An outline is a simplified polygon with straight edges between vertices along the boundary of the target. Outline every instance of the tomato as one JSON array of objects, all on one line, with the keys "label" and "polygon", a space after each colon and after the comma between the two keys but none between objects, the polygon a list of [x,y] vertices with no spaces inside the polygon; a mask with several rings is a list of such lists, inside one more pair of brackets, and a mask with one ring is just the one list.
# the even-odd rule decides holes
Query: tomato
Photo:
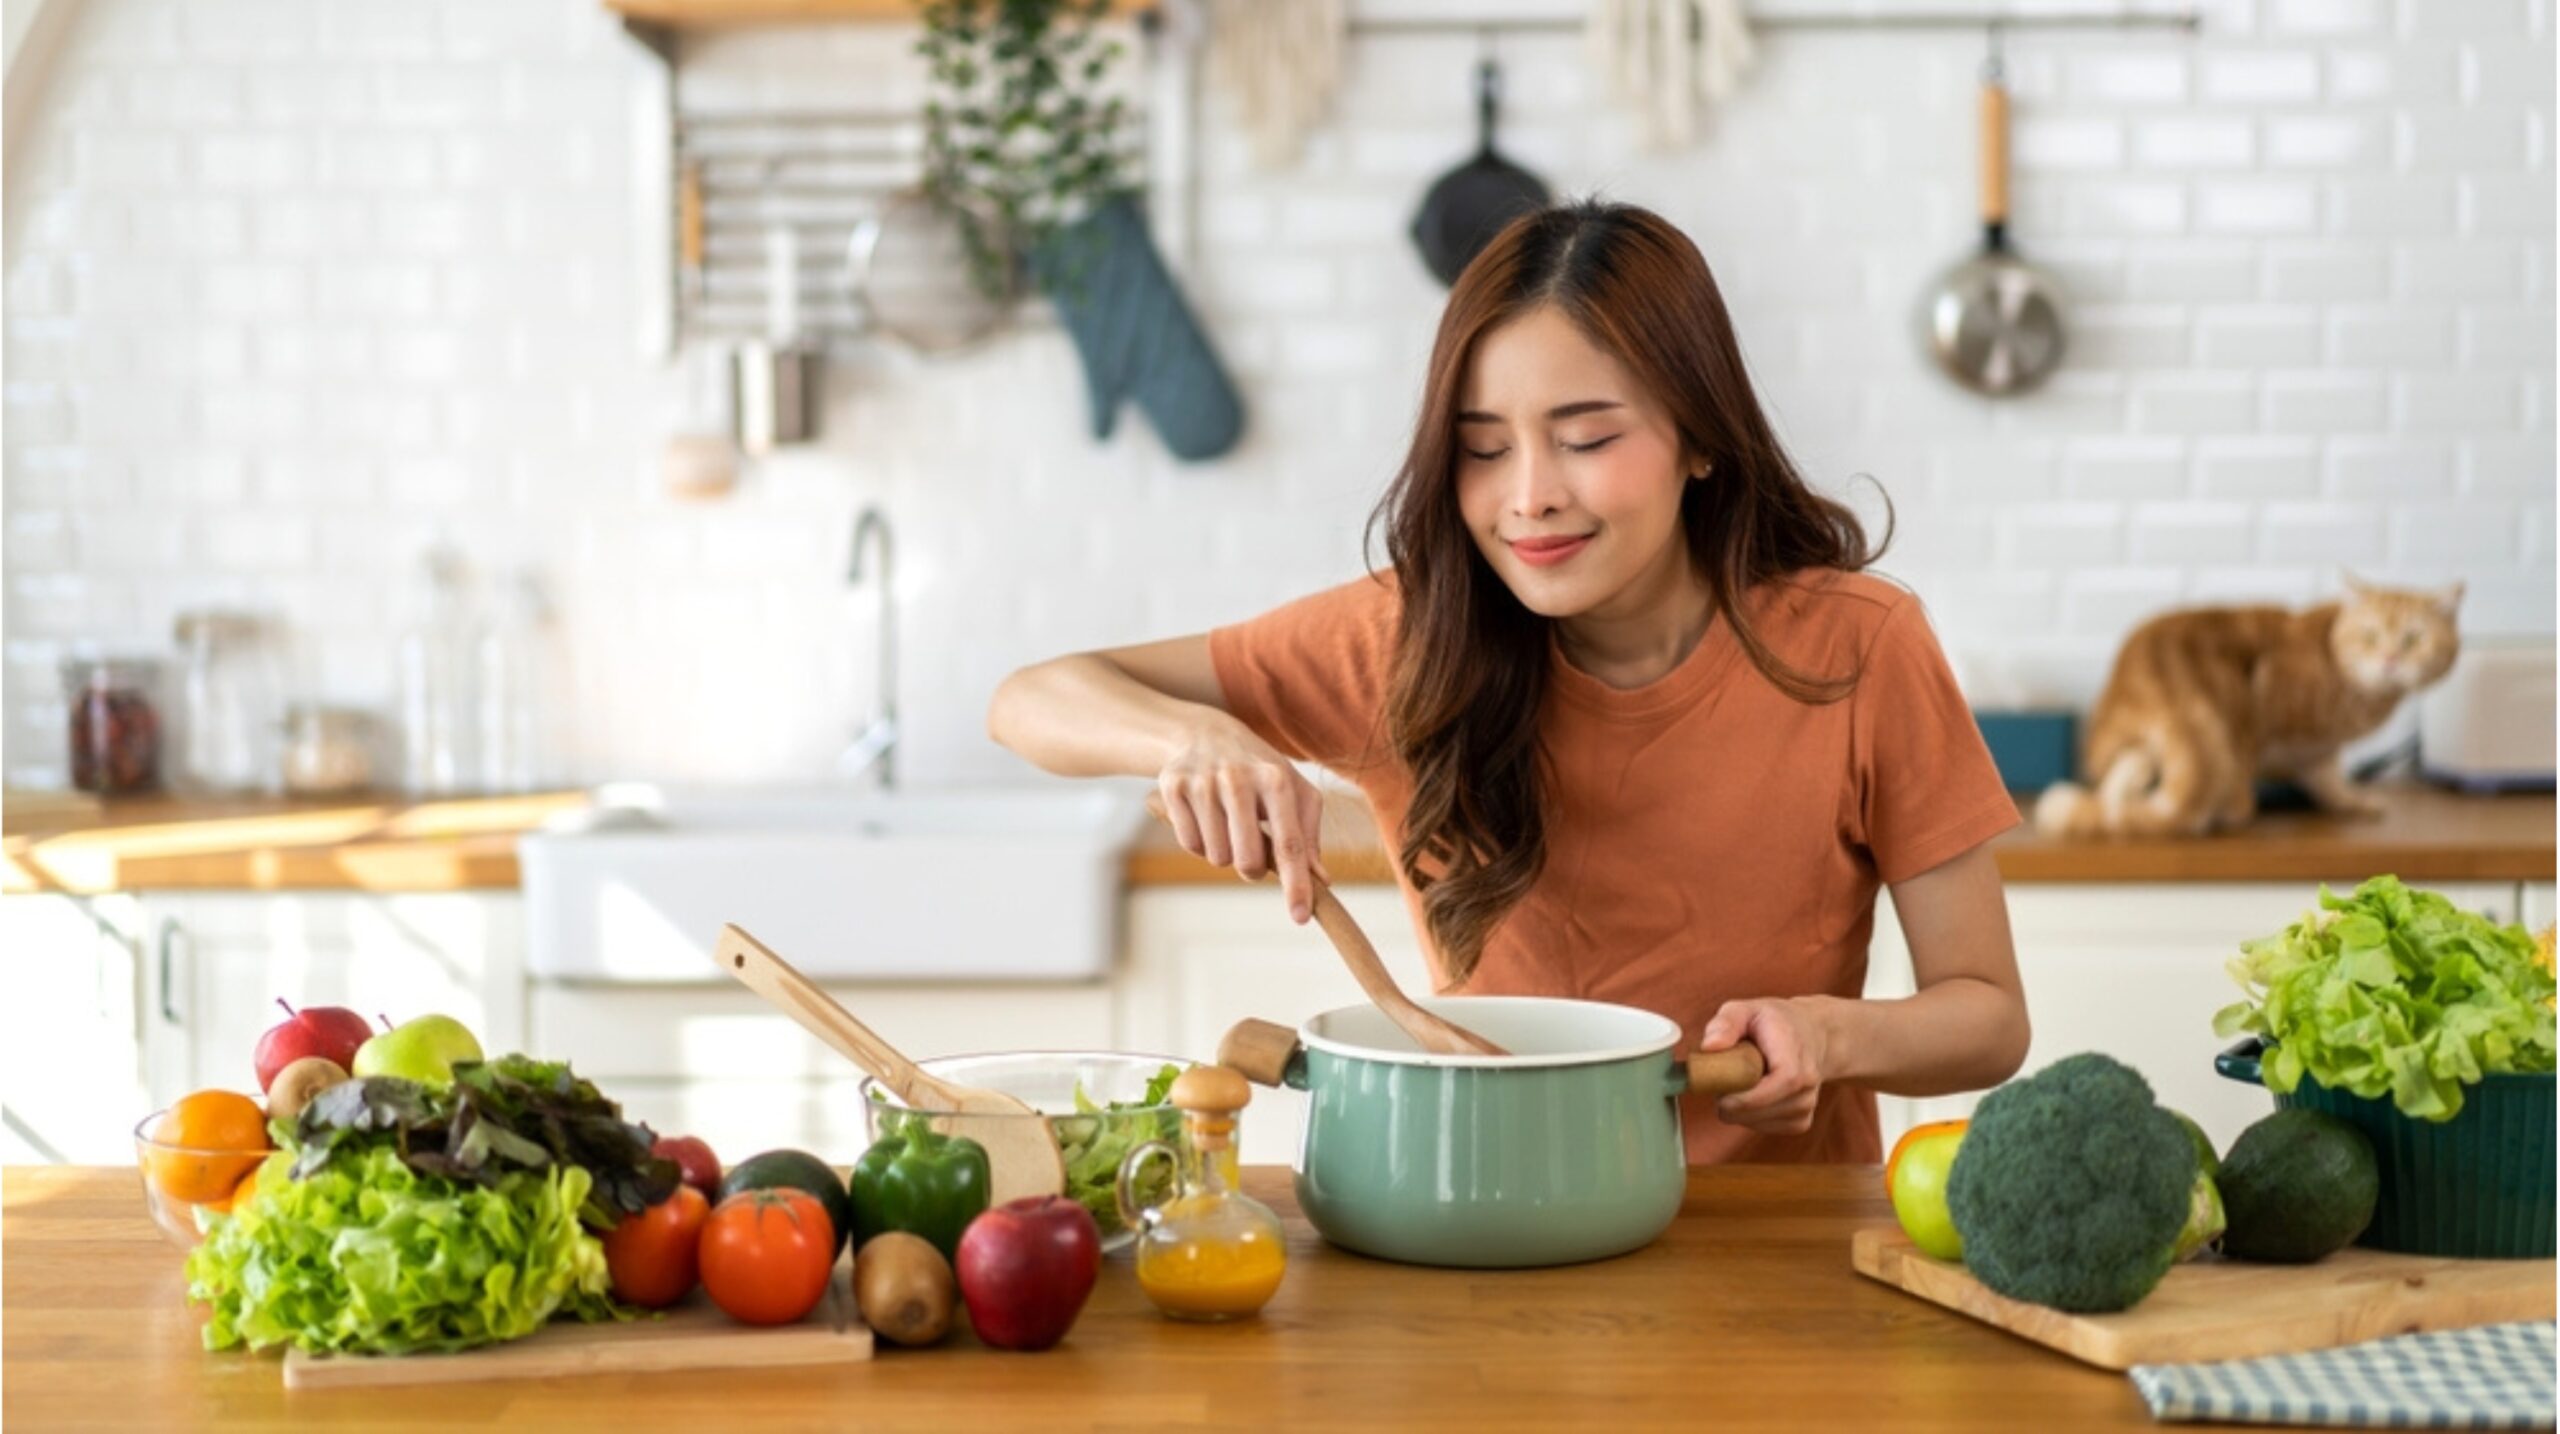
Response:
[{"label": "tomato", "polygon": [[715,1304],[732,1317],[749,1324],[773,1325],[797,1322],[816,1306],[828,1287],[837,1249],[836,1232],[824,1206],[813,1196],[797,1190],[777,1188],[743,1191],[720,1202],[703,1229],[698,1253],[701,1282]]},{"label": "tomato", "polygon": [[697,1283],[699,1239],[710,1214],[708,1202],[699,1190],[681,1184],[672,1196],[641,1213],[623,1218],[602,1240],[614,1296],[644,1308],[663,1308],[679,1302]]}]

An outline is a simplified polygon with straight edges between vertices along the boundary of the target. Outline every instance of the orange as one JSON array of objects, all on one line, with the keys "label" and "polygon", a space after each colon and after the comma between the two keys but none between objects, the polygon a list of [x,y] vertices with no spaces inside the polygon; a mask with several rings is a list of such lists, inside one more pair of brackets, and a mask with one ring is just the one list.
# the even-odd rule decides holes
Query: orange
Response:
[{"label": "orange", "polygon": [[150,1138],[161,1145],[183,1148],[151,1151],[146,1157],[147,1175],[164,1196],[193,1204],[226,1200],[247,1173],[256,1167],[270,1149],[264,1111],[255,1099],[233,1092],[207,1089],[182,1097],[151,1127]]},{"label": "orange", "polygon": [[258,1183],[259,1172],[263,1165],[263,1159],[260,1164],[251,1167],[229,1194],[217,1200],[205,1202],[205,1208],[224,1213],[233,1212],[253,1197]]}]

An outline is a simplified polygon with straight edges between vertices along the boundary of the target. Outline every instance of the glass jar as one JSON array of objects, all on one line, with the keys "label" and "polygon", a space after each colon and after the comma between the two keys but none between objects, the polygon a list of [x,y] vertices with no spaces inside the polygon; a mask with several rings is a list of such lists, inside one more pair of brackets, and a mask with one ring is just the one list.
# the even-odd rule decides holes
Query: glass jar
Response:
[{"label": "glass jar", "polygon": [[[1180,1321],[1225,1322],[1254,1316],[1277,1290],[1286,1269],[1286,1243],[1280,1221],[1268,1207],[1242,1193],[1235,1145],[1239,1111],[1251,1098],[1245,1077],[1224,1066],[1199,1066],[1185,1072],[1172,1087],[1171,1103],[1184,1111],[1184,1137],[1179,1147],[1155,1141],[1131,1150],[1118,1172],[1118,1198],[1126,1221],[1137,1230],[1134,1265],[1141,1290],[1166,1316]],[[1171,1159],[1178,1170],[1173,1195],[1160,1206],[1141,1208],[1133,1191],[1139,1172],[1150,1159]]]},{"label": "glass jar", "polygon": [[363,791],[373,786],[377,736],[375,717],[365,710],[306,701],[288,706],[283,727],[281,774],[283,787],[289,795],[304,797],[340,796]]},{"label": "glass jar", "polygon": [[160,681],[160,663],[148,658],[78,657],[64,660],[61,668],[68,709],[69,766],[72,785],[79,790],[110,796],[155,790],[159,785],[162,725],[155,697]]},{"label": "glass jar", "polygon": [[467,766],[466,733],[471,711],[472,635],[466,609],[466,573],[459,553],[440,545],[423,553],[407,602],[409,616],[397,650],[402,790],[416,796],[452,796],[468,790],[472,778]]},{"label": "glass jar", "polygon": [[175,715],[171,785],[185,792],[229,795],[252,792],[267,787],[275,765],[272,753],[275,686],[264,630],[255,616],[235,612],[200,610],[179,614],[174,631],[184,662],[180,704]]}]

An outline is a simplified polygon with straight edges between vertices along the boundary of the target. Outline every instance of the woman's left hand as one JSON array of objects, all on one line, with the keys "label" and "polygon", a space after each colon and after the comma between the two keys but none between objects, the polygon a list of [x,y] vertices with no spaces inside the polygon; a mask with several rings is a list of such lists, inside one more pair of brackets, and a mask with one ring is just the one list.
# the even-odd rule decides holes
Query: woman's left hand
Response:
[{"label": "woman's left hand", "polygon": [[1827,1030],[1808,1008],[1789,999],[1757,999],[1726,1002],[1706,1026],[1699,1049],[1710,1052],[1731,1048],[1747,1038],[1760,1048],[1766,1067],[1762,1080],[1748,1091],[1719,1098],[1717,1112],[1723,1121],[1767,1134],[1801,1134],[1810,1129],[1826,1070]]}]

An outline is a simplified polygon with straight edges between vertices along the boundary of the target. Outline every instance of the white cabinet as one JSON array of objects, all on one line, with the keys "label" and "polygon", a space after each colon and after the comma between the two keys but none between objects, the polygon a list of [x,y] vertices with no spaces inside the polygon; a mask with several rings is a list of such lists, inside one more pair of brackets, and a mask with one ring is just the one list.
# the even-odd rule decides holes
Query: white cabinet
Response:
[{"label": "white cabinet", "polygon": [[2525,883],[2520,890],[2518,919],[2531,931],[2538,933],[2560,918],[2560,887],[2547,883]]},{"label": "white cabinet", "polygon": [[[2212,1016],[2242,995],[2225,968],[2244,940],[2278,931],[2316,905],[2316,882],[2015,884],[2006,892],[2033,1032],[2024,1074],[2077,1051],[2102,1050],[2143,1071],[2164,1103],[2193,1115],[2222,1146],[2272,1107],[2264,1091],[2219,1077],[2212,1059],[2228,1043],[2212,1034]],[[1271,893],[1245,887],[1138,888],[1129,896],[1126,959],[1117,979],[1118,1030],[1133,1048],[1209,1060],[1227,1027],[1248,1016],[1293,1026],[1315,1012],[1362,1000],[1361,992],[1318,930],[1292,925]],[[1361,886],[1340,891],[1400,983],[1413,992],[1429,986],[1403,901],[1390,886]],[[1244,1117],[1243,1158],[1250,1163],[1294,1161],[1303,1117],[1304,1096],[1258,1089]],[[1866,991],[1876,1000],[1908,996],[1914,989],[1908,951],[1888,894],[1880,900]],[[1968,1116],[1980,1095],[1971,1093],[1922,1099],[1885,1096],[1878,1101],[1886,1148],[1914,1123]],[[2517,919],[2520,891],[2511,883],[2430,883],[2430,888],[2503,921]],[[2526,888],[2528,908],[2538,892],[2549,921],[2550,886]]]},{"label": "white cabinet", "polygon": [[[2212,1015],[2243,996],[2226,967],[2244,940],[2275,933],[2316,906],[2316,882],[2277,883],[2016,884],[2006,892],[2033,1034],[2023,1075],[2080,1050],[2101,1050],[2141,1070],[2163,1103],[2193,1116],[2222,1147],[2273,1107],[2263,1090],[2218,1076],[2212,1057],[2227,1044],[2212,1033]],[[1909,956],[1888,896],[1879,905],[1868,992],[1875,997],[1903,996],[1912,990]],[[1978,1094],[1917,1100],[1880,1099],[1886,1147],[1913,1123],[1969,1115]],[[2499,920],[2515,920],[2519,891],[2509,883],[2430,883],[2430,888]]]},{"label": "white cabinet", "polygon": [[143,898],[157,970],[167,972],[165,1003],[150,1026],[153,1094],[162,1101],[201,1087],[255,1090],[252,1056],[258,1037],[283,1018],[279,997],[295,1006],[333,1004],[396,1023],[431,1012],[452,1016],[471,1029],[491,1055],[519,1049],[521,1040],[521,901],[511,893],[283,893],[190,892],[151,894]]},{"label": "white cabinet", "polygon": [[[189,892],[0,898],[0,1160],[130,1161],[134,1121],[189,1089],[253,1089],[251,1052],[282,998],[404,1018],[437,1010],[470,1024],[492,1054],[516,1049],[568,1060],[658,1130],[701,1135],[728,1157],[791,1144],[849,1162],[865,1138],[856,1071],[750,992],[730,984],[633,986],[525,980],[522,902],[514,893]],[[1017,1049],[1114,1049],[1207,1061],[1234,1022],[1252,1016],[1289,1026],[1364,997],[1318,928],[1291,924],[1272,890],[1240,885],[1137,887],[1126,897],[1123,958],[1109,980],[1077,983],[860,983],[829,987],[849,1010],[916,1057]],[[2269,1108],[2265,1094],[2215,1075],[2212,1014],[2240,996],[2224,968],[2244,939],[2276,931],[2312,906],[2316,883],[2014,884],[2007,894],[2034,1030],[2027,1070],[2080,1050],[2106,1050],[2142,1070],[2166,1103],[2189,1112],[2222,1144]],[[1404,987],[1428,989],[1422,956],[1396,888],[1362,884],[1339,892]],[[1296,1157],[1305,1098],[1292,1091],[1258,1091],[1243,1121],[1246,1160],[1286,1164]],[[2538,928],[2556,917],[2553,883],[2432,884],[2470,907]],[[1867,994],[1890,999],[1912,991],[1909,957],[1889,897],[1880,903]],[[1880,1100],[1886,1145],[1913,1122],[1968,1114],[1978,1096]]]},{"label": "white cabinet", "polygon": [[[1121,1030],[1136,1047],[1205,1062],[1214,1057],[1220,1038],[1235,1021],[1254,1016],[1293,1028],[1312,1014],[1366,999],[1319,927],[1291,924],[1275,890],[1238,887],[1157,887],[1134,889],[1128,901],[1127,955],[1118,980]],[[1337,887],[1337,895],[1373,942],[1396,982],[1410,993],[1430,990],[1425,966],[1399,891],[1391,886]],[[1306,1100],[1300,1092],[1257,1089],[1243,1119],[1242,1159],[1247,1163],[1294,1163]]]},{"label": "white cabinet", "polygon": [[[527,1050],[568,1062],[622,1103],[627,1114],[664,1134],[697,1134],[729,1162],[775,1145],[805,1148],[841,1164],[856,1159],[866,1143],[857,1068],[760,997],[738,985],[616,985],[607,983],[535,982],[527,988]],[[865,1024],[913,1058],[1009,1050],[1150,1049],[1118,1037],[1108,983],[829,984],[828,993]]]},{"label": "white cabinet", "polygon": [[452,1015],[473,1029],[492,1053],[519,1048],[522,1036],[521,909],[513,893],[191,892],[94,895],[22,895],[0,901],[0,1013],[8,1120],[6,1159],[131,1161],[130,1128],[147,1113],[199,1088],[256,1091],[253,1050],[260,1035],[284,1016],[274,1003],[341,1005],[397,1021],[434,1011]]},{"label": "white cabinet", "polygon": [[0,1163],[131,1163],[134,1158],[133,1127],[155,1108],[144,1076],[144,1024],[160,1020],[140,903],[128,896],[80,897],[41,893],[0,898]]}]

